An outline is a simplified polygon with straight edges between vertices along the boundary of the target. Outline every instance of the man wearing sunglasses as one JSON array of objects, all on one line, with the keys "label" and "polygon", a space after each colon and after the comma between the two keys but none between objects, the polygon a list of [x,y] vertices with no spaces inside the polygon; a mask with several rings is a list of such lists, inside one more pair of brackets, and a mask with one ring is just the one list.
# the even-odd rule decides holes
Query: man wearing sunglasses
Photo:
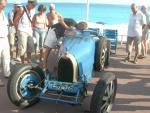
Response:
[{"label": "man wearing sunglasses", "polygon": [[[8,37],[8,20],[5,15],[3,10],[4,10],[5,7],[7,3],[7,0],[0,0],[0,66],[1,70],[0,68],[1,72],[0,73],[0,78],[2,77],[1,75],[5,75],[3,76],[8,77],[10,76],[10,52],[8,39],[7,35]],[[1,78],[0,81],[0,87],[4,86],[4,83]]]},{"label": "man wearing sunglasses", "polygon": [[34,52],[34,45],[32,37],[33,33],[32,28],[32,23],[31,21],[35,13],[34,9],[37,3],[37,1],[35,0],[28,0],[28,1],[25,7],[24,7],[18,11],[14,20],[14,23],[17,29],[18,41],[18,55],[17,60],[20,60],[19,58],[21,58],[21,61],[22,63],[26,63],[24,61],[25,54],[27,53],[27,59],[28,63],[31,63],[31,53]]}]

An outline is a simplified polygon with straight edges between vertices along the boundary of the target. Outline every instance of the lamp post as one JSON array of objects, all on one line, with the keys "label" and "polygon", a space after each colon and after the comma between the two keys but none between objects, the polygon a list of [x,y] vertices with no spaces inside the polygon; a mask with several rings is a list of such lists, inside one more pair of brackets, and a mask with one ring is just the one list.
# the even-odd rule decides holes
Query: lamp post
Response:
[{"label": "lamp post", "polygon": [[86,0],[86,22],[88,22],[89,16],[89,0]]}]

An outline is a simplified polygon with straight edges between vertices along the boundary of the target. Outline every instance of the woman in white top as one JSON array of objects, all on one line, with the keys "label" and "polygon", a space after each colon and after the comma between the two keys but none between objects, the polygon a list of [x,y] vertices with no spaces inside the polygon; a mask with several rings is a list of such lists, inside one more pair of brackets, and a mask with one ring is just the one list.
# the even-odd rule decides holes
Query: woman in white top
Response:
[{"label": "woman in white top", "polygon": [[40,62],[42,61],[43,53],[43,45],[47,31],[48,21],[46,14],[45,15],[46,7],[42,4],[40,5],[39,5],[38,9],[39,13],[35,14],[32,20],[33,26],[33,34],[36,39],[37,43],[36,50],[36,58],[37,56],[38,57],[38,51],[40,50],[40,61],[38,59],[36,60],[38,64]]}]

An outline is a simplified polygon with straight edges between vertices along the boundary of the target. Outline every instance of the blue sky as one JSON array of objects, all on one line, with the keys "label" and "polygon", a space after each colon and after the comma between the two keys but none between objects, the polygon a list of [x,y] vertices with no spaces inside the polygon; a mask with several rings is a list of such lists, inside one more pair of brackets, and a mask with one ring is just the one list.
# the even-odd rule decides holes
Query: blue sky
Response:
[{"label": "blue sky", "polygon": [[[97,3],[112,4],[122,4],[129,5],[133,3],[135,3],[139,5],[146,4],[150,6],[150,0],[89,0],[91,4],[92,3]],[[38,0],[38,2],[48,2],[52,3],[59,2],[65,2],[66,4],[66,2],[81,3],[86,3],[87,0]],[[9,4],[11,2],[12,3],[16,0],[8,0]],[[26,0],[19,0],[23,2],[28,1]]]}]

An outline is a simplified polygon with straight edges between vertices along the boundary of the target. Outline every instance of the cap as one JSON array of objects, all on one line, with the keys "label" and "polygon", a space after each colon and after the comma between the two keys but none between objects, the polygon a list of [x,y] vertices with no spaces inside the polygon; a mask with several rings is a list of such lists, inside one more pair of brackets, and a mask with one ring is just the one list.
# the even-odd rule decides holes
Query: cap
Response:
[{"label": "cap", "polygon": [[14,5],[18,6],[22,6],[20,0],[15,0]]}]

